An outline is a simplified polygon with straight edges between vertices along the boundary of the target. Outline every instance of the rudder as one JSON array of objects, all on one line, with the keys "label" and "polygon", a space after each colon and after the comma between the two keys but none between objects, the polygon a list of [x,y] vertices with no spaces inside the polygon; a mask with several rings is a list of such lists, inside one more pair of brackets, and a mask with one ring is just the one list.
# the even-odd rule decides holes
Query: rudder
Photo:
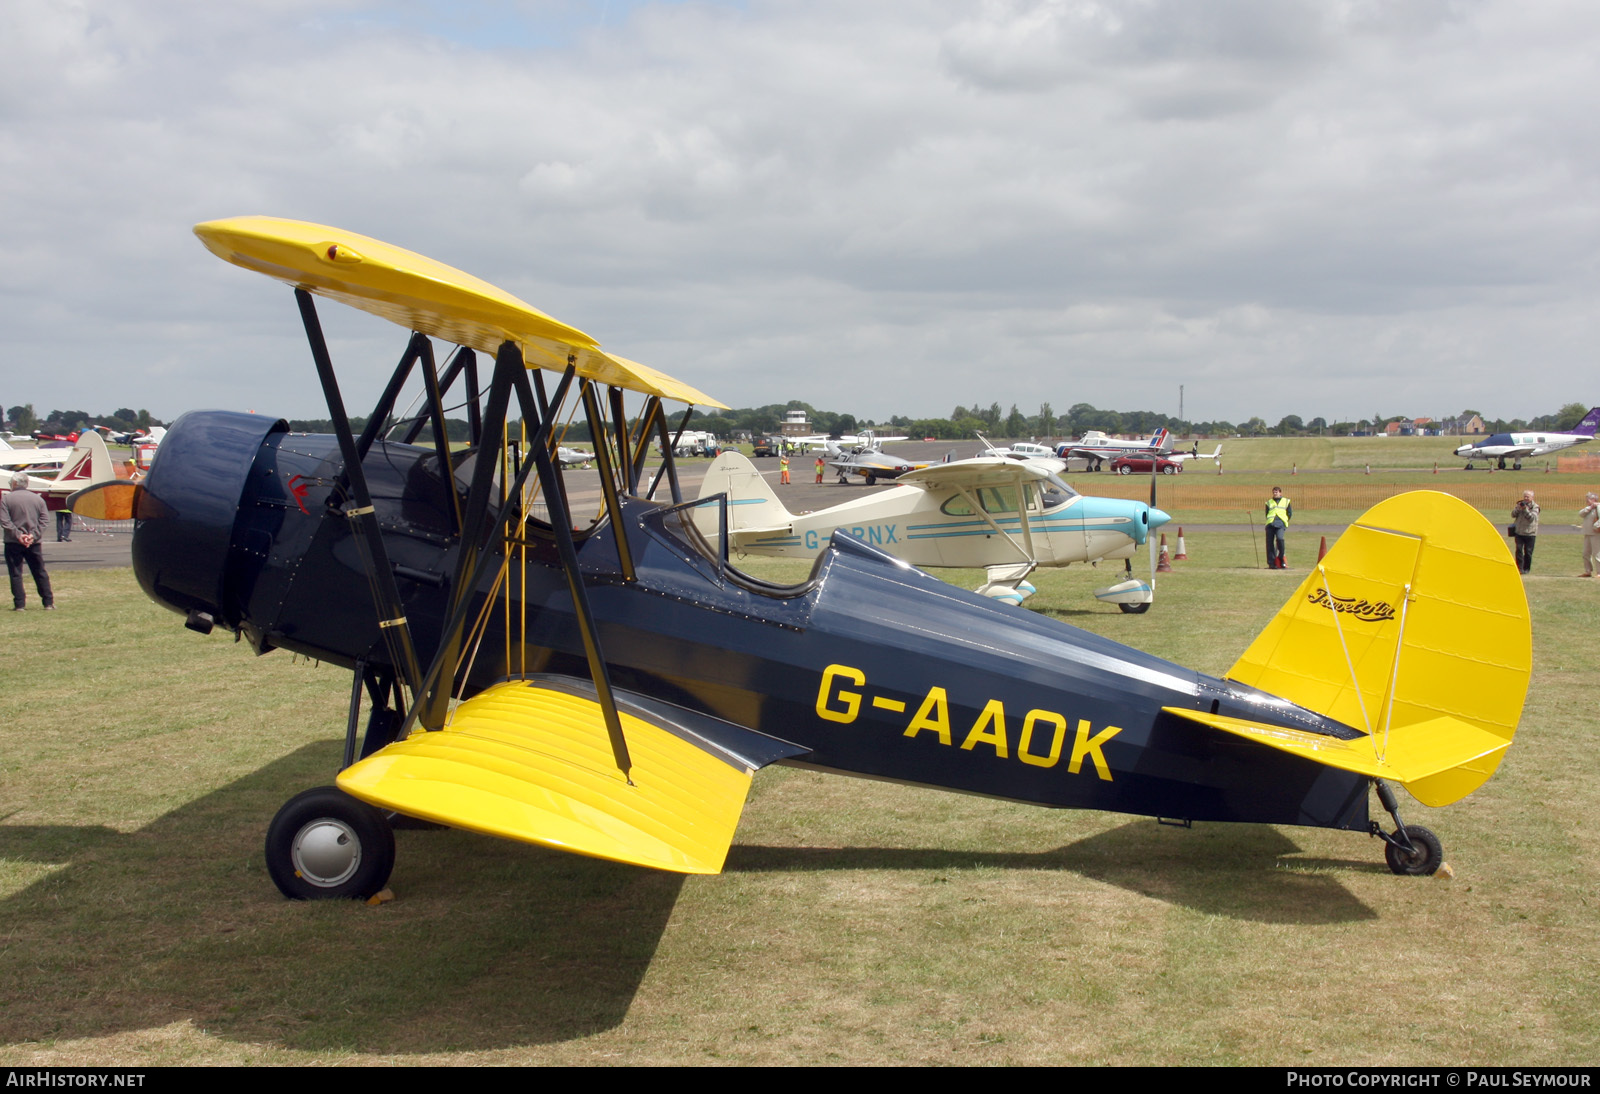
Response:
[{"label": "rudder", "polygon": [[1420,491],[1400,495],[1376,505],[1353,523],[1226,675],[1370,733],[1372,749],[1382,761],[1390,744],[1396,745],[1392,763],[1414,752],[1419,734],[1432,739],[1431,753],[1455,757],[1443,770],[1436,761],[1408,777],[1398,769],[1394,775],[1424,804],[1443,805],[1467,795],[1491,775],[1516,731],[1531,674],[1531,623],[1521,578],[1498,531],[1464,501],[1438,492]]},{"label": "rudder", "polygon": [[[785,525],[793,521],[793,516],[782,503],[760,472],[748,458],[737,452],[727,451],[717,457],[709,467],[700,489],[699,498],[708,499],[720,493],[727,493],[730,531],[735,532],[751,529],[768,529]],[[703,521],[707,512],[715,525],[715,508],[707,507],[697,512],[697,525]]]}]

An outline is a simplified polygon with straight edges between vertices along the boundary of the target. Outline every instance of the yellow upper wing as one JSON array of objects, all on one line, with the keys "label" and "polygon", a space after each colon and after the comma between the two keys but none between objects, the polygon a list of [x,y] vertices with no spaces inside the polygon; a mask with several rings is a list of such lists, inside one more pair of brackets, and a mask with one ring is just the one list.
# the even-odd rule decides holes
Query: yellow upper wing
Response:
[{"label": "yellow upper wing", "polygon": [[432,259],[370,237],[319,224],[254,215],[197,224],[194,231],[208,249],[225,260],[374,314],[401,326],[493,355],[505,340],[518,344],[528,365],[561,371],[572,360],[580,377],[629,390],[716,409],[726,405],[652,368],[603,352],[594,338],[541,312],[496,286]]}]

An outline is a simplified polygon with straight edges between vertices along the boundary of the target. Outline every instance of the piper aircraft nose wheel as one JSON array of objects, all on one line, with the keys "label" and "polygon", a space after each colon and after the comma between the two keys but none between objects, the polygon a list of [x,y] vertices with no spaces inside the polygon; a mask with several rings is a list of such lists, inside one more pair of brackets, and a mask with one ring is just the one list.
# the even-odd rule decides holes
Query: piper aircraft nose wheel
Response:
[{"label": "piper aircraft nose wheel", "polygon": [[331,785],[308,790],[292,798],[279,811],[268,828],[265,851],[268,870],[277,887],[290,899],[366,899],[384,889],[395,862],[395,844],[392,830],[384,814]]}]

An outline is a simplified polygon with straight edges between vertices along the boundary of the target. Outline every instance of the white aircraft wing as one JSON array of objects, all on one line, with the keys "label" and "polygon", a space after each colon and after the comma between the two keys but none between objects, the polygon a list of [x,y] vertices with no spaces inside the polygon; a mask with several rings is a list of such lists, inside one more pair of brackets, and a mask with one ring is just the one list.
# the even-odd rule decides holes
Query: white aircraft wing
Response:
[{"label": "white aircraft wing", "polygon": [[1013,485],[1028,479],[1048,480],[1053,473],[1049,468],[1039,463],[992,457],[978,457],[972,459],[936,464],[902,474],[896,482],[932,490],[944,488],[975,488],[987,486]]}]

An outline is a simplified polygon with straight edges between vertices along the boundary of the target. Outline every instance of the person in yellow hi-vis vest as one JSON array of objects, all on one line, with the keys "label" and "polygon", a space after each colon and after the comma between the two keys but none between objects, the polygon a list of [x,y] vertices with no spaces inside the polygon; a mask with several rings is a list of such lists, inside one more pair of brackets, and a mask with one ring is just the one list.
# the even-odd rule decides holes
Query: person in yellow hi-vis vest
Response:
[{"label": "person in yellow hi-vis vest", "polygon": [[1265,503],[1267,556],[1269,569],[1286,569],[1285,552],[1285,531],[1292,518],[1292,505],[1291,500],[1283,496],[1281,488],[1276,486],[1272,490],[1272,497]]},{"label": "person in yellow hi-vis vest", "polygon": [[790,476],[790,460],[786,451],[780,456],[781,484],[787,485],[791,483]]}]

